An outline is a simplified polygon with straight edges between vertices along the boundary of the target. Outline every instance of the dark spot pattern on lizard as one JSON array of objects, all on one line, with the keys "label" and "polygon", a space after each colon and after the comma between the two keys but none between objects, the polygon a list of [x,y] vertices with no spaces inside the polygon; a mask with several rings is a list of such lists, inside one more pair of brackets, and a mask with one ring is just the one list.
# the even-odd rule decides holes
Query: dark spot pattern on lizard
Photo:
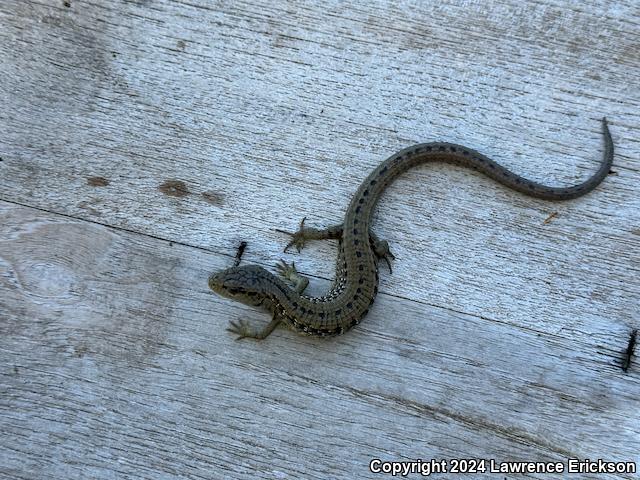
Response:
[{"label": "dark spot pattern on lizard", "polygon": [[[329,292],[320,297],[308,296],[287,286],[270,272],[256,266],[233,267],[211,276],[208,285],[217,293],[254,305],[256,297],[270,300],[263,305],[277,315],[283,313],[284,321],[298,331],[313,335],[330,336],[343,333],[359,323],[367,314],[378,292],[379,277],[377,265],[380,258],[394,257],[388,252],[380,253],[379,245],[370,232],[372,216],[376,204],[385,187],[406,170],[428,162],[445,162],[473,169],[488,176],[506,187],[536,198],[554,201],[573,199],[588,193],[598,186],[611,170],[614,148],[606,119],[602,119],[605,148],[600,166],[592,176],[580,184],[566,187],[545,186],[519,176],[475,151],[459,145],[438,142],[416,145],[391,156],[371,173],[355,193],[347,210],[342,226],[323,230],[305,227],[302,222],[299,231],[291,235],[304,246],[304,240],[339,238],[338,255],[335,280]],[[277,326],[278,319],[274,317],[273,321],[260,332],[248,332],[233,322],[231,330],[243,337],[265,338]],[[231,287],[240,278],[244,288]],[[235,281],[225,285],[226,278]],[[242,272],[247,274],[243,277],[237,277]]]}]

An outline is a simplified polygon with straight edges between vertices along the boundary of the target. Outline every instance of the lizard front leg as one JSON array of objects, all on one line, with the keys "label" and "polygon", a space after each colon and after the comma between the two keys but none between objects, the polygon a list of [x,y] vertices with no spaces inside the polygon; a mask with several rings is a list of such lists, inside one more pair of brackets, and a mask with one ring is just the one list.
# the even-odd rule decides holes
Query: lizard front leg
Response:
[{"label": "lizard front leg", "polygon": [[308,285],[309,283],[309,279],[298,273],[294,262],[290,265],[281,259],[279,264],[276,264],[276,268],[278,269],[278,273],[284,278],[289,281],[295,290],[298,294],[302,294]]},{"label": "lizard front leg", "polygon": [[272,319],[265,327],[260,330],[254,329],[246,320],[230,321],[229,326],[226,330],[237,335],[236,341],[245,338],[251,338],[259,340],[265,339],[266,337],[270,335],[281,322],[281,321],[275,312]]}]

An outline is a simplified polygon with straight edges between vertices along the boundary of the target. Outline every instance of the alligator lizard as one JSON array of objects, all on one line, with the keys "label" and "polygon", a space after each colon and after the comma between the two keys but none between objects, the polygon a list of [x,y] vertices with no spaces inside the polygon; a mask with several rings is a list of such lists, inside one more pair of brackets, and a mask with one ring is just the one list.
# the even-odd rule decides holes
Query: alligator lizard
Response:
[{"label": "alligator lizard", "polygon": [[603,159],[598,170],[583,183],[567,187],[552,187],[540,184],[519,176],[480,153],[460,145],[439,142],[414,145],[398,152],[380,164],[362,183],[351,200],[342,224],[324,229],[305,227],[303,220],[295,233],[284,232],[292,237],[285,251],[293,245],[300,251],[306,240],[339,239],[335,280],[328,293],[320,297],[307,296],[303,293],[309,281],[295,271],[295,264],[288,265],[283,261],[278,265],[279,277],[256,265],[242,265],[229,268],[210,276],[208,283],[210,288],[217,293],[248,305],[265,308],[272,313],[272,321],[262,328],[256,329],[244,321],[231,321],[228,330],[242,338],[264,339],[281,323],[300,333],[319,336],[331,336],[341,334],[358,324],[367,314],[378,293],[378,260],[393,258],[386,241],[378,239],[370,230],[373,209],[384,190],[396,177],[409,169],[427,162],[439,161],[471,168],[484,174],[509,188],[529,196],[547,200],[566,200],[579,197],[593,190],[608,175],[613,159],[613,144],[606,119],[602,118],[602,124],[605,146]]}]

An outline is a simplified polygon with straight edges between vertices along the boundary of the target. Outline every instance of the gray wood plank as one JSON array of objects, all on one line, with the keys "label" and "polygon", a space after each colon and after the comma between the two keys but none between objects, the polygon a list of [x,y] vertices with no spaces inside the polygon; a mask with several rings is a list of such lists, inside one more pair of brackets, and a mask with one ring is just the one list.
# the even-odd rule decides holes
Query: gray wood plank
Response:
[{"label": "gray wood plank", "polygon": [[[382,294],[366,322],[347,335],[329,341],[278,330],[266,342],[235,342],[223,329],[227,320],[241,317],[266,322],[265,315],[210,294],[199,279],[232,260],[197,249],[2,202],[0,206],[1,317],[0,372],[0,478],[48,478],[293,478],[379,478],[367,471],[371,458],[390,460],[492,458],[497,460],[564,461],[571,457],[638,462],[640,438],[638,369],[625,373],[619,368],[619,344],[602,344],[596,336],[581,340],[536,332]],[[620,329],[615,319],[602,319],[608,329]],[[633,478],[613,475],[590,478]]]},{"label": "gray wood plank", "polygon": [[[274,228],[294,228],[304,215],[317,225],[338,223],[356,186],[381,159],[412,143],[442,138],[478,149],[522,174],[552,183],[573,183],[593,172],[601,156],[600,116],[610,117],[616,145],[616,174],[588,198],[556,205],[521,197],[472,174],[443,166],[424,167],[399,180],[383,199],[375,229],[391,243],[398,258],[395,275],[384,278],[382,289],[393,294],[546,332],[568,329],[575,335],[596,330],[602,315],[613,315],[630,328],[637,317],[629,299],[637,295],[638,255],[638,113],[637,58],[627,54],[634,44],[636,2],[619,2],[614,10],[596,2],[575,7],[560,3],[471,5],[462,3],[349,6],[328,2],[295,5],[235,2],[226,6],[192,2],[72,2],[71,6],[11,1],[0,6],[3,75],[0,121],[3,130],[0,198],[230,254],[240,239],[251,241],[250,259],[270,266],[279,257],[284,240]],[[328,278],[332,274],[334,247],[314,246],[297,263],[303,272]],[[555,211],[559,215],[549,224],[542,223]]]},{"label": "gray wood plank", "polygon": [[[0,4],[0,315],[2,364],[0,430],[10,440],[0,445],[0,477],[6,478],[146,478],[277,477],[366,478],[368,459],[487,457],[534,460],[587,456],[639,461],[637,358],[625,375],[620,368],[631,329],[638,328],[640,252],[638,34],[640,9],[634,1],[440,2],[350,2],[32,1],[6,0]],[[587,177],[601,158],[600,118],[608,116],[616,145],[615,172],[589,197],[553,204],[522,197],[472,173],[439,164],[416,169],[394,183],[380,203],[374,226],[397,255],[393,275],[382,274],[381,295],[365,324],[346,336],[325,343],[280,331],[261,344],[234,342],[223,329],[228,319],[242,317],[264,322],[265,315],[214,297],[206,289],[207,274],[229,264],[240,239],[249,241],[245,260],[272,267],[286,240],[274,228],[294,229],[305,214],[314,225],[338,224],[357,185],[381,159],[413,143],[440,139],[465,144],[536,180],[565,185]],[[321,292],[333,274],[335,243],[323,241],[287,258],[313,278],[312,291]]]}]

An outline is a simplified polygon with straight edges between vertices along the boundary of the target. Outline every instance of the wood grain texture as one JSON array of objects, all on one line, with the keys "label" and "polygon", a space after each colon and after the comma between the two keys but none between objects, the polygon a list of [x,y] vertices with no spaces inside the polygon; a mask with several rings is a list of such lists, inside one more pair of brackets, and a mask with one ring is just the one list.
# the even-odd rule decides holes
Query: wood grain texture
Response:
[{"label": "wood grain texture", "polygon": [[[397,459],[475,457],[528,460],[564,459],[569,456],[640,461],[640,402],[637,359],[625,374],[620,367],[630,332],[639,325],[640,270],[639,129],[640,9],[635,2],[502,1],[488,2],[270,2],[128,1],[109,2],[8,0],[0,3],[0,356],[0,432],[0,478],[124,478],[367,478],[369,458]],[[376,163],[411,143],[440,140],[462,143],[531,178],[558,185],[576,183],[594,171],[603,153],[599,119],[608,116],[616,148],[613,173],[589,196],[561,204],[529,199],[469,172],[438,164],[411,171],[393,184],[379,206],[374,228],[396,254],[393,275],[382,274],[380,299],[362,325],[341,338],[322,342],[279,330],[264,343],[234,342],[224,329],[228,319],[266,320],[266,315],[212,296],[206,289],[207,274],[230,264],[240,239],[250,242],[244,260],[273,267],[286,240],[274,228],[293,229],[304,215],[312,226],[339,224],[351,194]],[[313,278],[311,292],[321,292],[332,273],[336,244],[324,241],[287,258]]]},{"label": "wood grain texture", "polygon": [[[225,265],[226,260],[198,249],[3,203],[0,218],[4,233],[0,248],[3,263],[1,421],[4,440],[1,452],[4,478],[38,478],[43,469],[52,478],[158,477],[162,478],[285,477],[300,475],[310,478],[345,477],[352,473],[366,474],[370,458],[395,459],[477,457],[553,461],[574,457],[636,459],[638,450],[637,371],[625,375],[617,364],[616,345],[544,334],[382,294],[368,321],[351,334],[329,341],[299,336],[280,329],[265,342],[234,342],[222,328],[227,319],[241,316],[261,322],[265,316],[211,295],[203,283],[191,281]],[[617,322],[603,320],[603,326],[616,331]]]}]

